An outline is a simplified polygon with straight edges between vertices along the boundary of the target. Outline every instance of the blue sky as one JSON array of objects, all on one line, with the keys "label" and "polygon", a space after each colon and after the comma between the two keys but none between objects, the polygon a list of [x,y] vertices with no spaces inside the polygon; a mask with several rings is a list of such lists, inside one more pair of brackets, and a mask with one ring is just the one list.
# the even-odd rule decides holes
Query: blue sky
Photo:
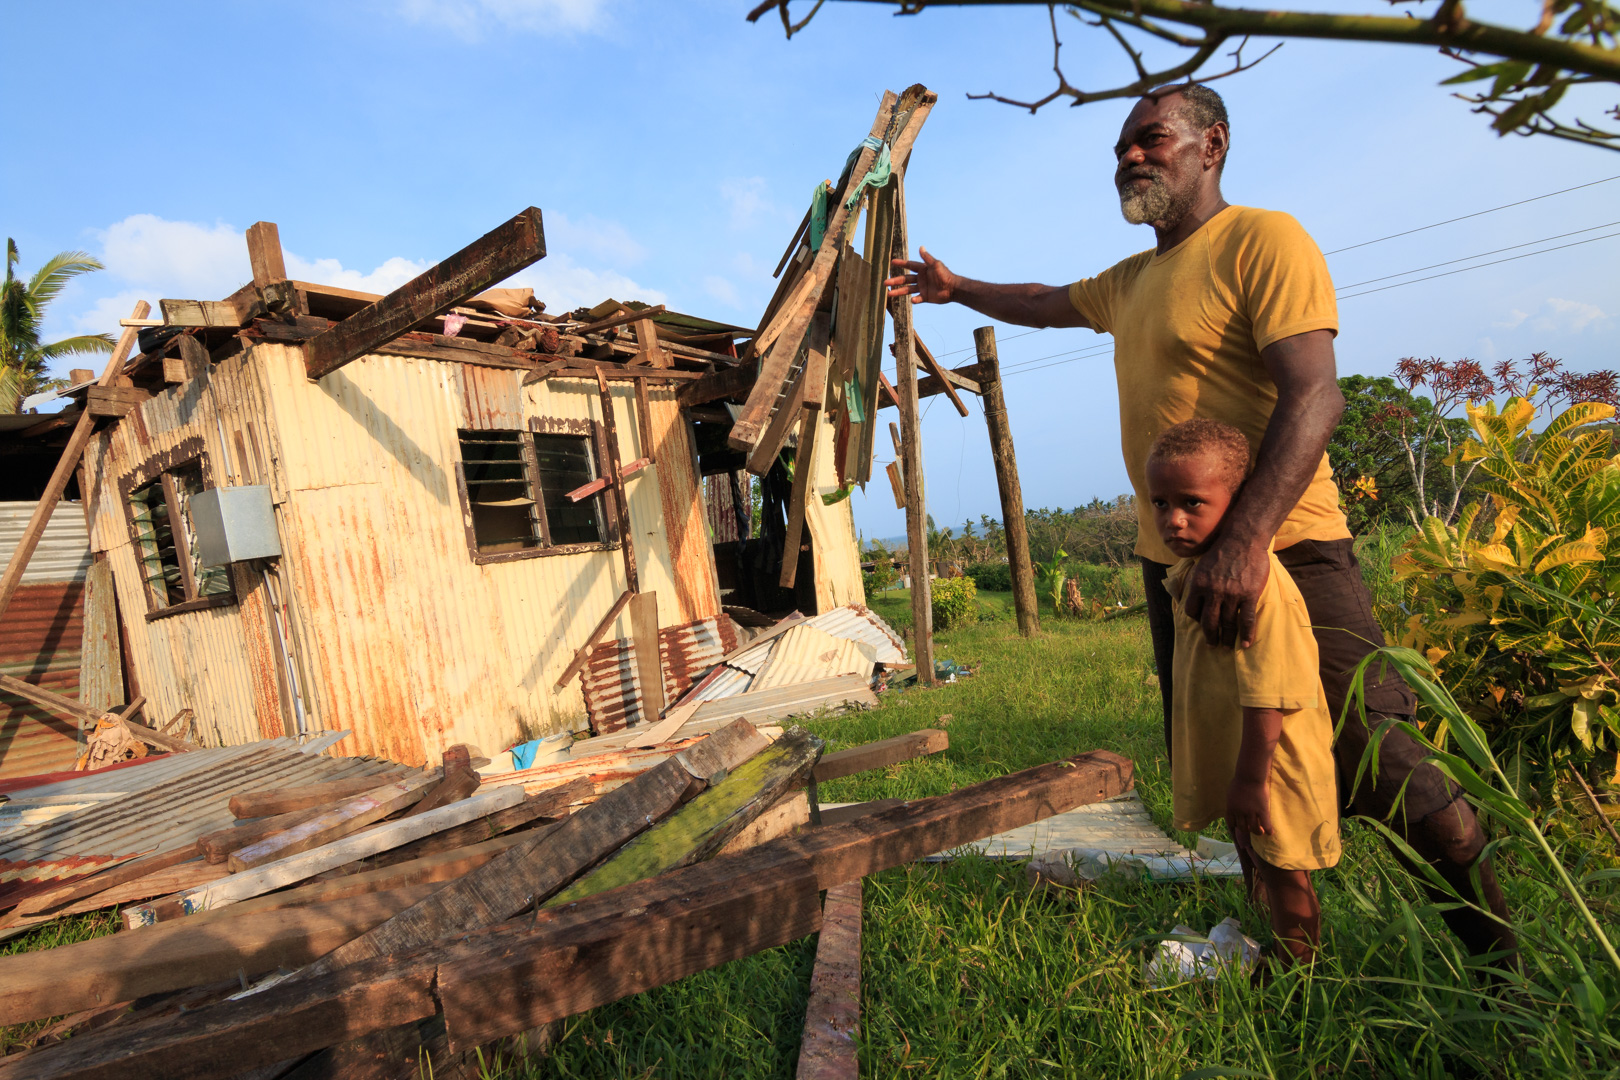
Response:
[{"label": "blue sky", "polygon": [[[550,256],[519,277],[558,310],[614,295],[752,325],[772,291],[771,272],[817,181],[833,176],[870,125],[880,91],[922,81],[941,96],[915,151],[907,186],[911,236],[960,272],[995,280],[1072,281],[1153,244],[1150,230],[1123,223],[1111,184],[1111,148],[1127,103],[1050,107],[1038,115],[964,97],[973,90],[1039,97],[1051,84],[1045,9],[936,10],[905,19],[868,5],[829,5],[807,31],[786,42],[777,23],[746,24],[747,0],[350,0],[340,3],[279,2],[7,5],[1,92],[37,118],[0,174],[0,230],[19,241],[25,271],[60,249],[85,248],[108,264],[57,303],[50,333],[113,330],[136,299],[220,298],[250,277],[241,232],[256,219],[276,221],[295,276],[358,288],[389,289],[531,203],[544,210]],[[1218,83],[1234,119],[1227,199],[1294,213],[1327,251],[1620,174],[1620,155],[1546,140],[1499,139],[1436,83],[1457,68],[1428,50],[1294,41],[1254,70]],[[1599,241],[1355,297],[1424,273],[1344,290],[1338,351],[1341,373],[1385,374],[1402,355],[1496,360],[1546,349],[1581,371],[1620,361],[1620,238]],[[1000,327],[1009,403],[1027,505],[1068,507],[1126,491],[1107,339],[1073,329],[1027,334]],[[1620,180],[1328,256],[1341,286],[1584,230],[1575,235],[1427,271],[1429,275],[1620,231]],[[935,398],[923,420],[929,508],[941,525],[999,512],[981,410],[963,418]],[[1069,81],[1092,88],[1126,79],[1123,57],[1097,32],[1061,23]],[[960,308],[919,308],[923,338],[949,363],[968,362],[977,316]],[[870,537],[904,532],[879,468],[879,483],[854,499],[858,526]],[[1340,10],[1384,11],[1387,6],[1352,0]],[[64,57],[96,58],[62,77]],[[1520,5],[1499,4],[1498,19],[1518,18]]]}]

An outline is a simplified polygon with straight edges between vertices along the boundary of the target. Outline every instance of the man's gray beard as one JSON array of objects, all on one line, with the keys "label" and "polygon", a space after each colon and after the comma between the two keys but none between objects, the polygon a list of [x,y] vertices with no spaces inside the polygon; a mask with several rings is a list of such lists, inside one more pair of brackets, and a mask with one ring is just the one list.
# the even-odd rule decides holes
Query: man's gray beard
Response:
[{"label": "man's gray beard", "polygon": [[1195,192],[1177,193],[1160,177],[1150,177],[1147,189],[1123,189],[1119,192],[1122,213],[1126,221],[1132,224],[1150,224],[1156,222],[1170,224],[1184,215],[1190,208]]}]

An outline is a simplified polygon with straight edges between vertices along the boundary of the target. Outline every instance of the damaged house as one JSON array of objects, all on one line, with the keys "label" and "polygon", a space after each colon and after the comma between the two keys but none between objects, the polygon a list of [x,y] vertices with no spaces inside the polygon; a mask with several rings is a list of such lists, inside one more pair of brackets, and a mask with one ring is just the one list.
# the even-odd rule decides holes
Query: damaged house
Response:
[{"label": "damaged house", "polygon": [[[148,722],[158,727],[189,709],[194,741],[210,746],[349,729],[337,752],[429,764],[457,742],[494,750],[588,719],[599,734],[641,722],[739,643],[726,606],[815,613],[864,599],[849,502],[809,499],[796,588],[776,584],[783,545],[779,484],[760,484],[779,524],[752,537],[746,456],[727,446],[731,413],[715,398],[687,408],[681,393],[734,368],[751,331],[631,303],[553,316],[526,290],[481,290],[544,255],[541,213],[531,209],[385,298],[286,279],[275,225],[261,223],[248,232],[254,281],[223,301],[162,301],[162,318],[125,320],[140,327],[140,349],[107,384],[76,387],[84,409],[110,421],[90,438],[79,477],[88,498],[92,559],[109,565],[125,639],[128,697],[145,696]],[[814,461],[819,488],[837,489],[829,453]]]}]

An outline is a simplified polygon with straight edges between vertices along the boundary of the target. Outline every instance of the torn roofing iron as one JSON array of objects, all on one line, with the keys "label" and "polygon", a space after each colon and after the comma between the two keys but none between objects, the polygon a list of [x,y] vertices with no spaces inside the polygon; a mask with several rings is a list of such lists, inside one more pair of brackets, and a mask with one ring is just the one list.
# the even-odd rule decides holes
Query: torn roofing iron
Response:
[{"label": "torn roofing iron", "polygon": [[[893,665],[906,662],[903,641],[880,617],[863,606],[852,603],[799,623],[774,637],[744,647],[700,679],[686,700],[701,702],[716,701],[790,683],[817,680],[849,672],[863,672],[870,680],[874,662]],[[828,636],[852,647],[848,652],[842,646],[824,662],[810,649],[811,642],[820,642],[824,653]],[[771,674],[780,662],[788,665],[778,674]],[[799,618],[795,612],[777,625]],[[761,682],[762,672],[769,676]]]},{"label": "torn roofing iron", "polygon": [[876,661],[886,664],[899,664],[907,661],[903,640],[883,619],[864,605],[850,604],[826,612],[808,620],[808,624],[836,637],[848,638],[866,643],[874,648]]},{"label": "torn roofing iron", "polygon": [[[644,716],[633,639],[624,638],[601,643],[590,654],[584,680],[584,698],[592,729],[596,734],[608,734],[657,719]],[[721,658],[737,646],[730,618],[722,616],[659,630],[660,657],[664,676],[664,700],[673,702],[690,687],[699,675],[715,666]]]},{"label": "torn roofing iron", "polygon": [[[0,831],[0,908],[85,876],[130,857],[157,854],[185,846],[201,835],[229,827],[236,821],[227,804],[232,796],[243,792],[297,786],[381,773],[399,768],[392,762],[368,758],[331,758],[301,751],[293,739],[275,739],[242,746],[169,755],[165,760],[108,774],[97,791],[98,776],[15,792],[4,808],[16,824]],[[66,812],[53,820],[29,824],[23,815],[53,803],[66,807]],[[64,790],[65,785],[80,785],[77,790]]]},{"label": "torn roofing iron", "polygon": [[750,693],[783,686],[806,684],[843,675],[858,675],[870,679],[875,667],[875,648],[857,640],[836,637],[810,625],[801,625],[789,630],[774,642],[768,663],[755,677],[750,687]]}]

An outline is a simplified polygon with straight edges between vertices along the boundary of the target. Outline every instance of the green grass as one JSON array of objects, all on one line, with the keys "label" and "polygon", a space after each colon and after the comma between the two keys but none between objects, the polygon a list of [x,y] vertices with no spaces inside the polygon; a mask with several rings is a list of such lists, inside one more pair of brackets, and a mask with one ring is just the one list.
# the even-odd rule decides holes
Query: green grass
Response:
[{"label": "green grass", "polygon": [[[1231,881],[1168,885],[1108,883],[1081,893],[1035,894],[1025,886],[1022,867],[976,858],[898,868],[866,879],[861,1053],[862,1077],[1504,1076],[1618,1075],[1620,1060],[1613,1038],[1585,1026],[1568,996],[1501,1007],[1476,986],[1439,918],[1393,864],[1371,828],[1347,822],[1343,862],[1317,878],[1325,916],[1325,954],[1313,971],[1284,974],[1260,991],[1239,979],[1153,990],[1141,975],[1154,938],[1181,922],[1203,930],[1232,914],[1261,942],[1269,941],[1266,919]],[[948,721],[951,745],[944,754],[823,786],[825,801],[925,796],[1098,747],[1134,758],[1139,792],[1161,826],[1167,826],[1170,789],[1163,761],[1158,687],[1152,683],[1145,621],[1134,619],[1104,624],[1052,620],[1042,638],[1026,643],[1007,619],[939,637],[935,654],[972,665],[979,673],[952,686],[887,695],[875,711],[810,723],[835,749]],[[815,943],[808,939],[567,1020],[550,1058],[504,1075],[535,1077],[787,1078],[793,1075]],[[1556,911],[1558,897],[1509,873],[1505,885],[1514,904]],[[910,602],[898,591],[876,598],[872,606],[895,624]]]},{"label": "green grass", "polygon": [[[1141,975],[1156,938],[1181,922],[1204,930],[1231,914],[1264,943],[1267,923],[1232,881],[1163,885],[1109,882],[1080,893],[1031,893],[1020,866],[977,858],[903,866],[866,879],[860,1074],[864,1077],[1186,1077],[1190,1076],[1551,1077],[1620,1075],[1619,988],[1600,979],[1608,999],[1582,1003],[1570,959],[1551,950],[1530,955],[1535,985],[1502,1001],[1476,988],[1454,942],[1368,826],[1346,823],[1344,860],[1316,880],[1324,908],[1324,955],[1311,972],[1286,973],[1260,991],[1240,979],[1153,989]],[[1134,758],[1139,792],[1161,826],[1168,826],[1170,788],[1162,757],[1161,720],[1144,619],[1100,623],[1048,620],[1042,637],[1023,641],[1009,617],[938,637],[935,655],[968,664],[978,673],[953,685],[886,695],[878,709],[809,723],[835,749],[944,723],[952,744],[943,754],[823,785],[824,801],[927,796],[1099,747]],[[550,1057],[487,1074],[531,1078],[792,1078],[816,945],[811,937],[563,1021]],[[1514,874],[1512,857],[1504,860],[1504,885],[1514,906],[1560,921],[1570,941],[1577,937],[1560,896],[1540,882]],[[910,598],[898,591],[877,597],[872,607],[899,625]],[[1599,902],[1600,919],[1617,924],[1612,888]],[[980,594],[1009,612],[1005,594]]]}]

